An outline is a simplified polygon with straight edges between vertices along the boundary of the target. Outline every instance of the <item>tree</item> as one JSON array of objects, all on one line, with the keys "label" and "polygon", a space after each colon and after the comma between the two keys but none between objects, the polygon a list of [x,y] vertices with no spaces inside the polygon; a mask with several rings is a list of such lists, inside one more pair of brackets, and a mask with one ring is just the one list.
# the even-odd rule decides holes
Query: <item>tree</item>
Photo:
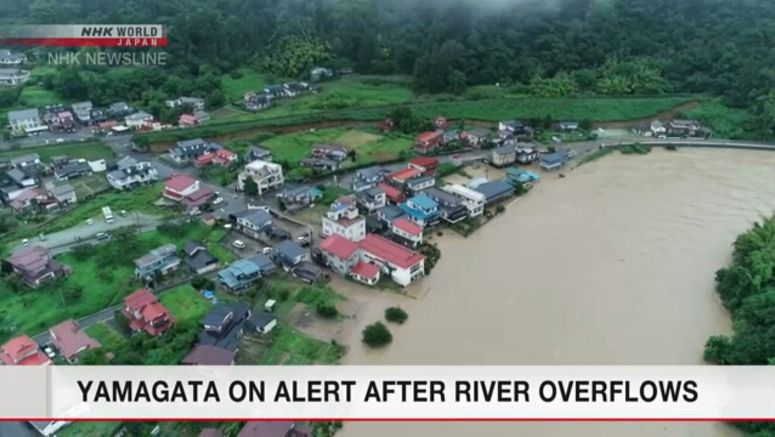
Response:
[{"label": "tree", "polygon": [[338,311],[335,305],[331,303],[327,302],[319,302],[316,306],[316,311],[318,315],[325,318],[332,319],[338,316]]},{"label": "tree", "polygon": [[252,178],[249,177],[245,179],[243,187],[243,190],[246,196],[256,196],[258,193],[258,186],[256,183]]},{"label": "tree", "polygon": [[392,340],[392,335],[386,326],[380,322],[373,323],[365,328],[362,333],[363,336],[362,341],[371,347],[381,347],[389,344]]},{"label": "tree", "polygon": [[394,323],[403,324],[408,318],[408,314],[404,310],[399,307],[391,307],[386,309],[385,313],[385,317],[387,321],[394,322]]},{"label": "tree", "polygon": [[211,279],[198,275],[191,279],[191,285],[197,290],[215,290],[215,283]]}]

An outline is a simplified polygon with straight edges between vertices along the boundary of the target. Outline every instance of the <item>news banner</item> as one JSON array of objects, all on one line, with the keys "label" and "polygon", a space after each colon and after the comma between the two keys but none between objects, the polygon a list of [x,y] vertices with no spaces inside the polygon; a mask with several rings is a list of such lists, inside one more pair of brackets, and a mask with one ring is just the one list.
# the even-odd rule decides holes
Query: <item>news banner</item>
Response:
[{"label": "news banner", "polygon": [[775,420],[775,369],[766,366],[726,367],[696,366],[238,366],[59,366],[36,367],[0,366],[0,381],[3,387],[24,386],[25,391],[3,390],[0,396],[0,412],[3,420],[109,420],[124,419],[179,420],[497,420]]}]

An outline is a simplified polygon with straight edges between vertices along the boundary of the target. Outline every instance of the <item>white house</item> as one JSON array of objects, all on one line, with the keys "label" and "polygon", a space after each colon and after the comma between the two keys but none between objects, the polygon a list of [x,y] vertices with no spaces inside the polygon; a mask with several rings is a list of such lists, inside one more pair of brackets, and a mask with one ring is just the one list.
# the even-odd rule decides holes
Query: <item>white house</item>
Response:
[{"label": "white house", "polygon": [[661,121],[657,120],[651,121],[650,127],[651,135],[656,138],[665,137],[667,132],[667,130]]},{"label": "white house", "polygon": [[244,190],[245,182],[248,178],[252,179],[258,187],[258,195],[262,195],[264,192],[281,187],[284,183],[283,170],[282,165],[262,160],[255,160],[246,165],[243,172],[239,174],[237,182],[237,189],[241,191]]},{"label": "white house", "polygon": [[391,232],[396,236],[410,245],[415,248],[422,244],[423,234],[423,228],[406,218],[400,217],[402,218],[395,219],[391,224]]},{"label": "white house", "polygon": [[349,240],[356,242],[364,239],[366,234],[366,221],[364,217],[360,216],[354,197],[343,197],[332,204],[327,212],[322,218],[322,228],[321,233],[324,238],[335,234],[340,235]]},{"label": "white house", "polygon": [[29,71],[12,68],[0,68],[0,86],[13,86],[20,85],[27,81],[30,77],[30,73]]},{"label": "white house", "polygon": [[132,129],[137,129],[141,127],[148,122],[153,121],[153,116],[146,112],[142,111],[138,111],[125,117],[125,122],[126,126]]},{"label": "white house", "polygon": [[457,196],[462,199],[464,206],[468,209],[470,217],[476,217],[483,214],[486,201],[486,196],[479,192],[458,184],[453,184],[442,187],[443,190]]},{"label": "white house", "polygon": [[130,189],[136,186],[142,185],[154,182],[158,180],[158,173],[155,167],[149,162],[143,161],[139,162],[130,157],[125,157],[118,161],[116,170],[110,171],[107,175],[107,181],[113,187],[119,190],[125,190]]},{"label": "white house", "polygon": [[24,133],[44,127],[37,109],[33,108],[8,112],[8,119],[9,125],[13,131]]}]

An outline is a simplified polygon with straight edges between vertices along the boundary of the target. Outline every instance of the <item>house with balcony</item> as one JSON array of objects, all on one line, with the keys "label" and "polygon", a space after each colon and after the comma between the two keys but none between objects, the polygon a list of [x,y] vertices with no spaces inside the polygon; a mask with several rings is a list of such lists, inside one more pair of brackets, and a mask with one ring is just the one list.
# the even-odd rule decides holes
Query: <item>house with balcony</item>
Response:
[{"label": "house with balcony", "polygon": [[418,177],[408,180],[405,185],[406,190],[410,193],[415,194],[426,189],[434,186],[436,181],[435,176],[431,175],[423,175]]},{"label": "house with balcony", "polygon": [[124,118],[125,125],[131,129],[139,129],[144,126],[149,122],[154,121],[153,115],[150,114],[144,111],[139,111],[129,115]]},{"label": "house with balcony", "polygon": [[483,214],[486,201],[486,196],[483,194],[470,188],[457,184],[452,184],[442,187],[442,190],[458,197],[462,200],[462,204],[467,208],[469,217],[477,217]]},{"label": "house with balcony", "polygon": [[265,161],[273,161],[273,156],[271,150],[265,147],[263,147],[259,146],[252,146],[248,147],[245,158],[245,162],[250,162],[258,160]]},{"label": "house with balcony", "polygon": [[160,303],[155,295],[147,289],[143,288],[137,290],[125,298],[122,313],[126,316],[129,321],[129,327],[134,332],[144,331],[151,336],[158,336],[163,334],[174,326],[175,320],[166,307]]},{"label": "house with balcony", "polygon": [[196,179],[186,174],[179,174],[172,176],[166,180],[162,194],[163,197],[178,202],[182,201],[189,196],[200,190],[200,182]]},{"label": "house with balcony", "polygon": [[209,151],[215,150],[220,147],[214,147],[203,139],[201,138],[194,138],[196,139],[185,140],[177,142],[176,147],[170,150],[169,154],[172,160],[179,165],[185,165],[193,161],[200,156]]},{"label": "house with balcony", "polygon": [[12,272],[26,284],[32,288],[36,288],[47,281],[67,276],[71,271],[70,267],[62,264],[55,260],[46,248],[38,245],[18,249],[5,261],[10,265]]},{"label": "house with balcony", "polygon": [[426,228],[439,224],[440,216],[438,205],[435,201],[425,194],[421,192],[400,205],[400,207],[406,214],[409,219],[421,227]]},{"label": "house with balcony", "polygon": [[384,167],[379,166],[358,170],[353,178],[352,187],[353,191],[356,192],[364,191],[375,187],[383,180],[385,175],[387,172]]},{"label": "house with balcony", "polygon": [[34,108],[12,111],[8,111],[8,124],[13,132],[22,134],[47,129],[47,127],[42,123],[38,109]]},{"label": "house with balcony", "polygon": [[135,260],[134,259],[135,269],[135,276],[139,278],[153,278],[158,274],[165,276],[179,267],[181,260],[177,255],[177,247],[173,244],[166,244],[150,251],[149,253]]},{"label": "house with balcony", "polygon": [[357,202],[358,206],[367,212],[367,214],[371,214],[375,212],[386,205],[387,199],[385,191],[377,186],[366,190],[356,193]]},{"label": "house with balcony", "polygon": [[89,125],[92,121],[91,112],[93,108],[93,105],[91,101],[86,101],[82,102],[74,103],[71,106],[75,117],[81,124],[85,125]]},{"label": "house with balcony", "polygon": [[451,224],[457,223],[469,217],[469,210],[464,205],[462,199],[450,193],[434,187],[430,187],[422,192],[435,201],[439,206],[441,218],[445,221]]},{"label": "house with balcony", "polygon": [[422,176],[424,172],[413,167],[407,167],[391,173],[386,176],[386,180],[395,186],[400,187],[405,187],[405,186],[409,180]]},{"label": "house with balcony", "polygon": [[262,277],[261,270],[258,265],[251,260],[247,259],[239,259],[217,273],[219,283],[228,291],[234,293],[240,293],[255,285]]},{"label": "house with balcony", "polygon": [[242,172],[239,174],[237,182],[237,190],[244,191],[246,179],[252,179],[258,187],[258,196],[262,195],[268,191],[278,189],[284,184],[283,170],[281,165],[272,162],[260,160],[256,160],[247,164]]},{"label": "house with balcony", "polygon": [[48,365],[52,364],[51,360],[46,356],[33,339],[26,335],[22,335],[11,339],[0,347],[0,360],[5,365]]},{"label": "house with balcony", "polygon": [[234,163],[238,160],[238,155],[230,150],[224,148],[206,152],[195,159],[193,164],[197,167],[203,167],[211,165],[224,166],[228,166]]},{"label": "house with balcony", "polygon": [[359,241],[365,237],[366,231],[365,218],[360,215],[357,205],[355,196],[343,197],[332,203],[329,209],[322,218],[322,224],[321,237],[326,238],[334,234],[340,235],[352,241]]},{"label": "house with balcony", "polygon": [[252,238],[257,239],[271,227],[272,223],[272,217],[268,211],[264,209],[249,209],[233,213],[230,218],[234,221],[235,228],[240,232]]},{"label": "house with balcony", "polygon": [[107,173],[107,182],[114,188],[120,190],[130,190],[136,187],[152,183],[158,181],[158,173],[155,167],[149,161],[138,161],[132,157],[126,156],[118,161],[116,165],[116,169]]},{"label": "house with balcony", "polygon": [[474,128],[474,129],[463,131],[461,134],[461,140],[466,143],[467,146],[473,148],[479,148],[486,144],[488,140],[491,133],[490,130],[483,128]]}]

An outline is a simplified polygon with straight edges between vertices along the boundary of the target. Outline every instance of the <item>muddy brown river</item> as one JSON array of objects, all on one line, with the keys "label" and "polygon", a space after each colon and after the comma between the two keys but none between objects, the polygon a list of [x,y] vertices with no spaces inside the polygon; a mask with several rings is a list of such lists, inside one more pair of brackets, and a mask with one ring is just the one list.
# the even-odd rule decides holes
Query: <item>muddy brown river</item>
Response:
[{"label": "muddy brown river", "polygon": [[[505,213],[467,239],[448,233],[437,240],[444,256],[431,275],[416,286],[417,300],[373,290],[348,289],[345,293],[360,304],[358,316],[342,334],[342,340],[351,346],[344,363],[350,364],[702,364],[702,348],[708,336],[730,331],[730,319],[714,292],[714,271],[729,262],[732,241],[758,218],[775,212],[775,152],[685,149],[674,152],[657,150],[645,156],[612,155],[568,172],[564,180],[548,173],[530,194],[509,204]],[[724,424],[706,423],[348,423],[343,436],[467,436],[481,434],[546,436],[583,435],[611,435],[730,436],[738,433]],[[386,350],[368,351],[360,342],[360,328],[381,318],[385,307],[397,302],[409,312],[409,322],[393,329],[394,341]]]}]

